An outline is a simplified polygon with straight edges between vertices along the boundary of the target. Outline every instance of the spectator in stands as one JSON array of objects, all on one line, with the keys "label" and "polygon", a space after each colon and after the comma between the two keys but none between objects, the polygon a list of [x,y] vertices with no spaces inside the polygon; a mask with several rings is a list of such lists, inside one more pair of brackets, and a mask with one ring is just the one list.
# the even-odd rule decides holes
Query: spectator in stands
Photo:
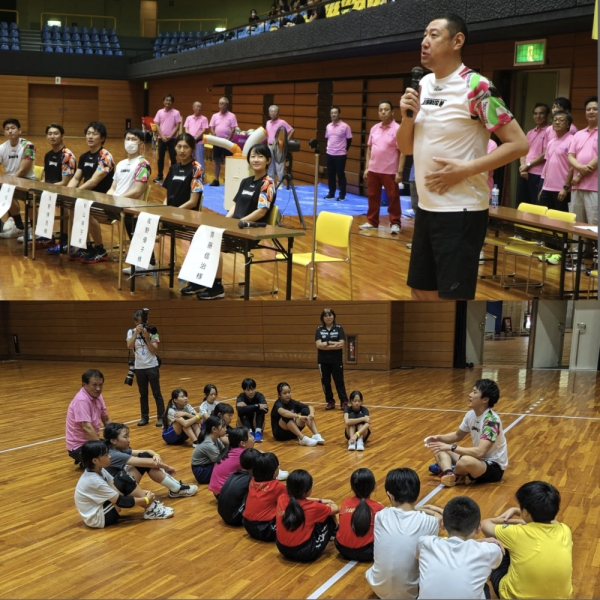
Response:
[{"label": "spectator in stands", "polygon": [[[104,123],[93,121],[85,129],[86,142],[90,150],[80,156],[77,170],[68,185],[69,188],[85,189],[101,193],[106,193],[112,185],[114,174],[114,161],[112,156],[103,146],[107,136],[107,131]],[[90,216],[87,248],[78,250],[68,256],[70,260],[78,260],[88,264],[92,264],[108,260],[108,255],[103,246],[101,228],[97,220]],[[90,236],[94,239],[93,243],[89,241]]]},{"label": "spectator in stands", "polygon": [[391,102],[387,100],[381,100],[379,104],[379,116],[381,122],[372,127],[369,136],[365,168],[363,176],[368,182],[368,207],[367,222],[358,228],[363,229],[377,229],[379,225],[379,218],[382,186],[384,187],[389,199],[388,213],[389,213],[392,234],[400,234],[401,218],[400,196],[398,184],[402,182],[403,169],[406,157],[398,149],[396,135],[399,125],[395,120]]},{"label": "spectator in stands", "polygon": [[[289,141],[293,138],[294,130],[286,121],[279,118],[279,107],[273,104],[269,109],[270,120],[266,124],[266,129],[268,136],[267,142],[270,148],[273,143],[277,130],[281,127],[285,128],[287,132]],[[276,170],[275,161],[271,161],[267,174],[275,181]],[[280,179],[282,174],[278,173],[276,174]]]},{"label": "spectator in stands", "polygon": [[305,0],[294,0],[291,2],[290,9],[291,11],[298,10],[303,8],[307,5],[306,4]]},{"label": "spectator in stands", "polygon": [[[561,97],[557,97],[553,102],[551,111],[553,116],[559,111],[563,111],[571,114],[571,102],[567,98]],[[547,147],[551,140],[556,138],[556,133],[553,127],[553,122],[551,119],[551,124],[547,126],[546,133],[546,141]],[[574,124],[571,124],[569,131],[571,135],[575,135],[578,131]]]},{"label": "spectator in stands", "polygon": [[[35,172],[34,168],[35,158],[35,148],[32,143],[20,137],[21,133],[20,121],[11,118],[4,120],[3,127],[7,141],[0,146],[0,164],[4,164],[5,175],[35,180]],[[15,238],[23,235],[24,229],[18,201],[14,198],[8,211],[7,222],[0,220],[0,238]]]},{"label": "spectator in stands", "polygon": [[260,17],[257,15],[257,11],[254,9],[252,9],[248,21],[249,23],[253,23],[259,21],[260,21]]},{"label": "spectator in stands", "polygon": [[73,153],[69,149],[65,147],[63,142],[64,128],[59,124],[52,123],[46,127],[46,137],[52,149],[44,156],[44,182],[62,186],[67,186],[76,171],[76,159]]},{"label": "spectator in stands", "polygon": [[[229,111],[229,99],[223,96],[219,101],[219,112],[214,114],[211,118],[210,122],[211,134],[214,136],[230,140],[235,132],[235,129],[238,125],[235,115]],[[225,157],[232,154],[224,148],[213,145],[214,173],[214,179],[210,186],[219,186],[219,177],[222,163]]]},{"label": "spectator in stands", "polygon": [[529,150],[526,156],[520,158],[520,175],[518,191],[518,203],[523,203],[537,204],[541,175],[544,167],[547,142],[546,134],[548,117],[550,112],[549,108],[546,104],[538,102],[534,105],[533,115],[536,126],[526,134],[529,145]]},{"label": "spectator in stands", "polygon": [[177,163],[175,147],[176,143],[175,139],[181,132],[181,117],[180,112],[173,108],[174,100],[174,96],[170,94],[166,94],[163,99],[164,108],[159,110],[154,119],[156,125],[159,138],[158,143],[158,175],[154,182],[159,183],[163,182],[165,158],[166,151],[168,150],[170,159],[171,166]]},{"label": "spectator in stands", "polygon": [[308,12],[308,22],[310,22],[326,18],[326,11],[325,6],[320,5],[313,9],[310,9],[311,6],[319,5],[322,0],[308,0],[308,5],[310,10]]},{"label": "spectator in stands", "polygon": [[280,14],[285,13],[290,11],[289,7],[286,1],[284,0],[279,0],[278,3],[278,9]]},{"label": "spectator in stands", "polygon": [[337,199],[339,201],[345,200],[346,186],[345,167],[346,165],[347,153],[352,141],[352,134],[349,126],[342,121],[340,117],[341,113],[341,108],[337,106],[333,106],[330,111],[331,119],[331,123],[327,125],[326,131],[327,145],[327,166],[328,174],[329,192],[325,199],[334,199],[336,188],[336,176],[339,183],[339,195]]},{"label": "spectator in stands", "polygon": [[201,165],[203,176],[205,172],[204,151],[204,143],[203,136],[208,132],[209,128],[208,120],[202,113],[202,105],[199,101],[193,102],[193,114],[187,117],[184,126],[185,133],[188,133],[193,136],[196,142],[195,153],[196,162]]}]

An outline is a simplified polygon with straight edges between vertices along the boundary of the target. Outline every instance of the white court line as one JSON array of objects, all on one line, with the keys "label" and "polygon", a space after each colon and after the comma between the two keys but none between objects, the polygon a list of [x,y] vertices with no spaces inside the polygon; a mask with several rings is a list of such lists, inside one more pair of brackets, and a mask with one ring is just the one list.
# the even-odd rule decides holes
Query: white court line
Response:
[{"label": "white court line", "polygon": [[[306,600],[316,600],[347,573],[357,564],[357,561],[350,561],[312,594]],[[425,504],[445,487],[444,485],[440,484],[420,501],[416,506],[419,507]],[[504,432],[508,431],[524,418],[527,416],[523,414],[506,428]]]}]

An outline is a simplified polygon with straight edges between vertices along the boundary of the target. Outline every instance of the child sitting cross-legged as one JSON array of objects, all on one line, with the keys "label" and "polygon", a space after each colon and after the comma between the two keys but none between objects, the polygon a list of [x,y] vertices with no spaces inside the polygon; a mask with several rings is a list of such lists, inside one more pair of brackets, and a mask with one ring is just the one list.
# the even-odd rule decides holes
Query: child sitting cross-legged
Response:
[{"label": "child sitting cross-legged", "polygon": [[86,525],[93,528],[103,528],[117,523],[121,509],[138,506],[144,510],[144,519],[165,519],[173,516],[173,509],[166,507],[156,500],[153,492],[142,490],[130,476],[113,478],[106,469],[110,466],[111,460],[108,448],[103,440],[90,440],[85,442],[81,449],[82,464],[84,471],[77,484],[74,497],[76,507]]},{"label": "child sitting cross-legged", "polygon": [[199,411],[202,418],[205,422],[212,414],[217,404],[216,401],[218,394],[217,387],[211,384],[207,384],[204,388],[204,400],[200,406]]},{"label": "child sitting cross-legged", "polygon": [[364,451],[364,444],[371,434],[370,427],[371,422],[368,409],[363,406],[363,396],[361,392],[356,390],[350,393],[350,402],[344,411],[345,435],[349,441],[348,446],[348,451]]},{"label": "child sitting cross-legged", "polygon": [[263,541],[272,542],[276,541],[276,517],[277,503],[280,496],[287,494],[286,486],[278,480],[279,468],[279,461],[274,453],[267,452],[259,455],[255,462],[253,473],[253,478],[250,484],[244,515],[243,523],[246,530],[252,538]]},{"label": "child sitting cross-legged", "polygon": [[257,457],[261,456],[260,452],[252,448],[247,448],[240,454],[240,468],[230,475],[221,489],[218,499],[218,513],[226,524],[233,526],[241,526],[247,499],[249,486],[253,476],[253,471]]},{"label": "child sitting cross-legged", "polygon": [[165,415],[163,419],[163,427],[162,436],[164,441],[170,445],[175,445],[183,443],[190,438],[195,445],[200,433],[200,417],[189,403],[186,390],[182,389],[174,389],[165,411]]},{"label": "child sitting cross-legged", "polygon": [[336,535],[335,546],[345,559],[362,562],[373,562],[374,519],[377,513],[384,509],[383,505],[370,499],[376,484],[374,474],[368,468],[362,468],[353,472],[350,483],[355,496],[344,500],[340,509],[339,524],[339,529]]},{"label": "child sitting cross-legged", "polygon": [[417,545],[416,555],[419,561],[420,578],[419,589],[419,599],[479,599],[490,598],[489,588],[487,581],[492,570],[500,565],[504,550],[501,543],[494,538],[474,539],[481,531],[481,516],[479,506],[470,497],[460,496],[452,499],[444,508],[443,521],[448,537],[426,536],[420,538]]},{"label": "child sitting cross-legged", "polygon": [[557,489],[549,483],[541,481],[532,481],[521,486],[516,493],[516,499],[520,508],[510,508],[498,518],[486,519],[482,525],[484,535],[497,538],[505,546],[505,554],[501,564],[492,572],[491,579],[492,585],[498,598],[570,598],[572,594],[572,550],[573,546],[571,530],[567,525],[556,520],[560,505],[560,495]]},{"label": "child sitting cross-legged", "polygon": [[215,464],[226,447],[220,439],[226,434],[225,423],[221,417],[210,416],[205,423],[193,452],[191,463],[192,470],[199,484],[209,484]]},{"label": "child sitting cross-legged", "polygon": [[106,470],[115,478],[123,469],[139,484],[144,474],[148,474],[152,480],[167,488],[170,498],[191,496],[195,495],[198,489],[196,485],[187,485],[171,476],[175,474],[175,469],[162,462],[161,456],[151,450],[131,450],[130,445],[129,429],[125,424],[117,423],[108,423],[104,430],[104,438],[110,454],[111,464]]}]

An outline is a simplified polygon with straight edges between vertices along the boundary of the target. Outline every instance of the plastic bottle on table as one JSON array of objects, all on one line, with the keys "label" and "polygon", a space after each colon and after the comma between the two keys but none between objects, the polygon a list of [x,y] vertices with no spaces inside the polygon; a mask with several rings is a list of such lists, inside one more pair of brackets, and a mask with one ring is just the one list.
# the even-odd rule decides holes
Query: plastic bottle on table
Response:
[{"label": "plastic bottle on table", "polygon": [[491,194],[491,198],[490,205],[494,207],[500,206],[499,205],[499,190],[497,184],[495,184],[492,190]]}]

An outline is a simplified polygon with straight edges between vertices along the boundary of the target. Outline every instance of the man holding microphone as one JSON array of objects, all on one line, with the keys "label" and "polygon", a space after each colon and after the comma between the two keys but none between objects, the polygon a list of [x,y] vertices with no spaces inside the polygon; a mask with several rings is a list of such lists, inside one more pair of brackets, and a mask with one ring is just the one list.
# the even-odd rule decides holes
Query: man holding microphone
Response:
[{"label": "man holding microphone", "polygon": [[[463,65],[461,55],[469,33],[462,17],[450,13],[441,15],[427,25],[421,46],[421,61],[423,66],[432,71],[421,80],[419,90],[408,88],[399,103],[403,119],[397,134],[398,148],[402,154],[414,154],[415,177],[419,198],[419,210],[416,216],[407,285],[412,288],[412,298],[416,300],[469,300],[475,297],[480,252],[485,238],[488,221],[489,189],[486,183],[488,173],[526,154],[529,146],[525,135],[491,82]],[[487,155],[487,144],[493,131],[503,144]]]}]

